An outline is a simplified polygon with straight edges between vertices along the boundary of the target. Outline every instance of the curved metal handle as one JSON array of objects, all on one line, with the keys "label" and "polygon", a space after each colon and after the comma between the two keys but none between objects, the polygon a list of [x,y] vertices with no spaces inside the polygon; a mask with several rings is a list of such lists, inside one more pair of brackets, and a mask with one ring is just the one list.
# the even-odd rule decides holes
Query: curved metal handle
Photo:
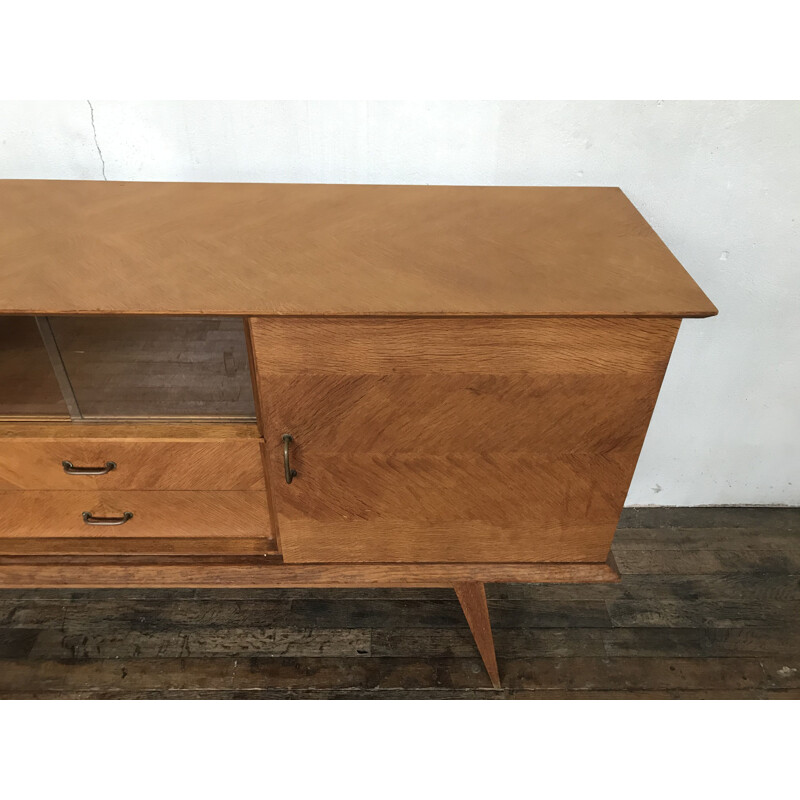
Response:
[{"label": "curved metal handle", "polygon": [[107,461],[104,467],[75,467],[72,462],[66,460],[61,462],[65,473],[71,475],[103,475],[108,473],[116,468],[116,463],[112,461]]},{"label": "curved metal handle", "polygon": [[82,517],[85,524],[95,526],[115,526],[124,524],[133,517],[133,513],[127,511],[120,517],[95,517],[92,512],[84,511]]},{"label": "curved metal handle", "polygon": [[297,474],[296,470],[295,470],[290,467],[289,445],[293,441],[293,437],[289,434],[282,434],[285,477],[286,483],[289,485]]}]

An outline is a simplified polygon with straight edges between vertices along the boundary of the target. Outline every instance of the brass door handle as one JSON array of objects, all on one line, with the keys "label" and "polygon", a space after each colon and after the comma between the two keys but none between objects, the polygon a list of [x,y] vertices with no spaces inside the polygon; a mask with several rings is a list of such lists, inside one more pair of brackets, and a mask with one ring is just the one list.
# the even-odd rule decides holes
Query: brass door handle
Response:
[{"label": "brass door handle", "polygon": [[116,468],[116,463],[112,461],[107,461],[104,467],[75,467],[72,462],[66,460],[61,462],[65,473],[71,475],[103,475],[108,473]]},{"label": "brass door handle", "polygon": [[95,526],[115,526],[124,524],[133,517],[133,513],[127,511],[120,517],[95,517],[92,512],[84,511],[82,517],[85,524]]},{"label": "brass door handle", "polygon": [[296,470],[292,469],[290,466],[289,443],[293,442],[293,437],[289,434],[282,434],[283,448],[283,452],[285,479],[287,484],[291,484],[292,480],[297,474]]}]

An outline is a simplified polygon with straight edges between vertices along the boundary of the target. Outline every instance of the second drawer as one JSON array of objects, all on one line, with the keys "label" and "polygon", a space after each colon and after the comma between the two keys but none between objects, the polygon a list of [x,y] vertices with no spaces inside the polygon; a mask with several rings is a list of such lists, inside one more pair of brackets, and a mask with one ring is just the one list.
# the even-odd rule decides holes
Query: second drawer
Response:
[{"label": "second drawer", "polygon": [[[83,440],[72,438],[44,441],[8,438],[0,441],[0,490],[242,490],[264,490],[264,480],[259,439],[184,441]],[[85,471],[108,470],[104,474],[90,474]]]},{"label": "second drawer", "polygon": [[2,515],[0,522],[0,538],[35,537],[271,537],[270,523],[265,492],[261,491],[163,491],[159,492],[147,491],[1,491],[0,496]]}]

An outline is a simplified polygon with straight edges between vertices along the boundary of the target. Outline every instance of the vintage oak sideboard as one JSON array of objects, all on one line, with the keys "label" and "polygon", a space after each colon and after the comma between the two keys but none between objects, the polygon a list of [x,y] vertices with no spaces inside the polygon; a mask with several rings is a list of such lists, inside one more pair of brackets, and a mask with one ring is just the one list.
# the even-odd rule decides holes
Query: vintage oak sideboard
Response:
[{"label": "vintage oak sideboard", "polygon": [[146,183],[0,180],[0,587],[454,587],[493,684],[500,685],[483,582],[593,582],[619,579],[609,549],[681,319],[714,315],[716,309],[618,188],[562,188]]}]

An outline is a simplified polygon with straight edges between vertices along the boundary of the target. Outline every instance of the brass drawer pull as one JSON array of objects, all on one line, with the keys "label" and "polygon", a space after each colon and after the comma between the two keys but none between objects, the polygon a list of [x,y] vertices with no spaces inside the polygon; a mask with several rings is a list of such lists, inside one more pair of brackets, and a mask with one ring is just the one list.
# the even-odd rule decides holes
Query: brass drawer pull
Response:
[{"label": "brass drawer pull", "polygon": [[297,474],[296,470],[295,470],[290,467],[289,445],[293,441],[293,437],[289,434],[282,434],[283,446],[283,453],[284,461],[285,479],[287,484],[291,484],[292,480]]},{"label": "brass drawer pull", "polygon": [[89,511],[82,512],[82,517],[85,524],[95,526],[115,526],[124,524],[133,517],[133,513],[125,511],[121,517],[96,517]]},{"label": "brass drawer pull", "polygon": [[103,475],[108,473],[116,468],[116,463],[112,461],[107,461],[104,467],[75,467],[72,462],[66,460],[61,462],[65,473],[71,475]]}]

